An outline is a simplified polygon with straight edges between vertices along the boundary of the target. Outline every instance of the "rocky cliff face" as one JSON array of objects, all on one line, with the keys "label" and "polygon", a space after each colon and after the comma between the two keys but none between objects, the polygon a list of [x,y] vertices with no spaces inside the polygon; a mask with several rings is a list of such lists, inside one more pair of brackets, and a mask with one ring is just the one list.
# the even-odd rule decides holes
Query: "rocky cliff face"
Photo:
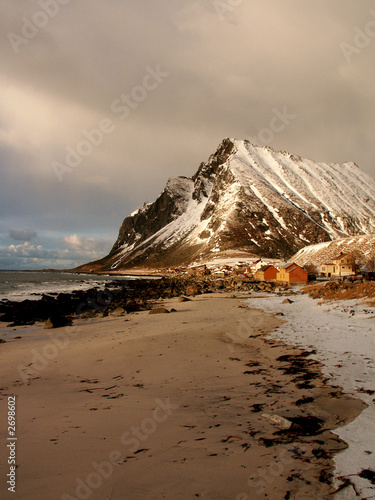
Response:
[{"label": "rocky cliff face", "polygon": [[109,255],[101,260],[85,265],[81,269],[110,270],[140,266],[147,267],[159,267],[184,264],[194,261],[205,259],[229,250],[270,257],[289,257],[303,246],[353,235],[375,233],[375,181],[360,170],[354,163],[336,164],[317,163],[285,152],[277,152],[270,148],[254,146],[247,141],[225,139],[207,162],[201,164],[196,174],[192,178],[180,177],[169,179],[164,190],[154,203],[146,204],[123,221],[117,240]]}]

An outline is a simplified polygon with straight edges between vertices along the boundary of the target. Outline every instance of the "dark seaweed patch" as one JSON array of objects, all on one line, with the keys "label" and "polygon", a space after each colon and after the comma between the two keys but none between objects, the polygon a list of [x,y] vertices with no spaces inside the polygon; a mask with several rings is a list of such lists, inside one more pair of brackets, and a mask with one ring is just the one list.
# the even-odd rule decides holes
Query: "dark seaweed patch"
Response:
[{"label": "dark seaweed patch", "polygon": [[369,480],[371,483],[375,485],[375,471],[368,469],[364,469],[366,470],[362,470],[359,474],[359,477]]}]

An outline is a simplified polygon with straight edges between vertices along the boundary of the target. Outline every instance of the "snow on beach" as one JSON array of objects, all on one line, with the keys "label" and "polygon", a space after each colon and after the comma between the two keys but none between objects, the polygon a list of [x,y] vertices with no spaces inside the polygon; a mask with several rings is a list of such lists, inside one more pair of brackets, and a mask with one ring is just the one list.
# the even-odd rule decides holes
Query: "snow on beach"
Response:
[{"label": "snow on beach", "polygon": [[[339,301],[318,305],[318,301],[304,294],[291,296],[292,304],[282,304],[283,298],[277,295],[266,297],[253,297],[247,301],[250,307],[259,308],[272,313],[283,312],[286,322],[272,332],[271,336],[290,344],[316,350],[313,356],[324,364],[323,373],[347,393],[363,400],[369,406],[351,423],[334,431],[335,433],[349,445],[348,449],[336,456],[336,477],[343,477],[349,479],[355,485],[345,488],[335,495],[336,499],[344,500],[358,498],[375,499],[375,486],[368,480],[357,475],[363,470],[375,470],[375,308],[362,304],[358,304],[353,300]],[[342,483],[339,479],[337,485]]]}]

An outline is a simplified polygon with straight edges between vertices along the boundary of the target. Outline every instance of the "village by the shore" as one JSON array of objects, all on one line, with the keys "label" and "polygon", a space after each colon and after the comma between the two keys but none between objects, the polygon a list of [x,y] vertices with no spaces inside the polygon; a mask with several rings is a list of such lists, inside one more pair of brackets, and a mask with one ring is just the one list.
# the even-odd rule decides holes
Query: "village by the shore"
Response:
[{"label": "village by the shore", "polygon": [[196,265],[192,265],[185,267],[167,268],[159,269],[158,272],[164,275],[179,274],[193,276],[210,276],[220,278],[224,278],[230,276],[241,276],[252,278],[256,281],[265,282],[277,282],[287,284],[298,284],[305,283],[319,279],[333,279],[354,281],[362,279],[366,280],[371,280],[375,279],[375,270],[373,261],[362,259],[358,259],[358,255],[342,252],[329,261],[320,265],[310,264],[303,267],[292,261],[287,262],[282,260],[262,258],[252,259],[236,260],[232,258],[214,260],[210,262]]}]

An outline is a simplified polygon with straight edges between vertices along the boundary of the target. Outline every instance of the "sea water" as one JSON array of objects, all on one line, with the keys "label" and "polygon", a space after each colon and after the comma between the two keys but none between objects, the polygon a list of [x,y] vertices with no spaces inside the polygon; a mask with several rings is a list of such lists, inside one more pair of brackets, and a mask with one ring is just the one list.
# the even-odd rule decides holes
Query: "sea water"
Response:
[{"label": "sea water", "polygon": [[103,287],[106,282],[117,280],[129,280],[143,278],[147,276],[107,275],[84,274],[50,271],[0,271],[0,300],[7,299],[14,301],[20,301],[26,299],[37,300],[44,294],[56,294],[62,292],[70,292],[74,290],[83,290],[95,287]]}]

